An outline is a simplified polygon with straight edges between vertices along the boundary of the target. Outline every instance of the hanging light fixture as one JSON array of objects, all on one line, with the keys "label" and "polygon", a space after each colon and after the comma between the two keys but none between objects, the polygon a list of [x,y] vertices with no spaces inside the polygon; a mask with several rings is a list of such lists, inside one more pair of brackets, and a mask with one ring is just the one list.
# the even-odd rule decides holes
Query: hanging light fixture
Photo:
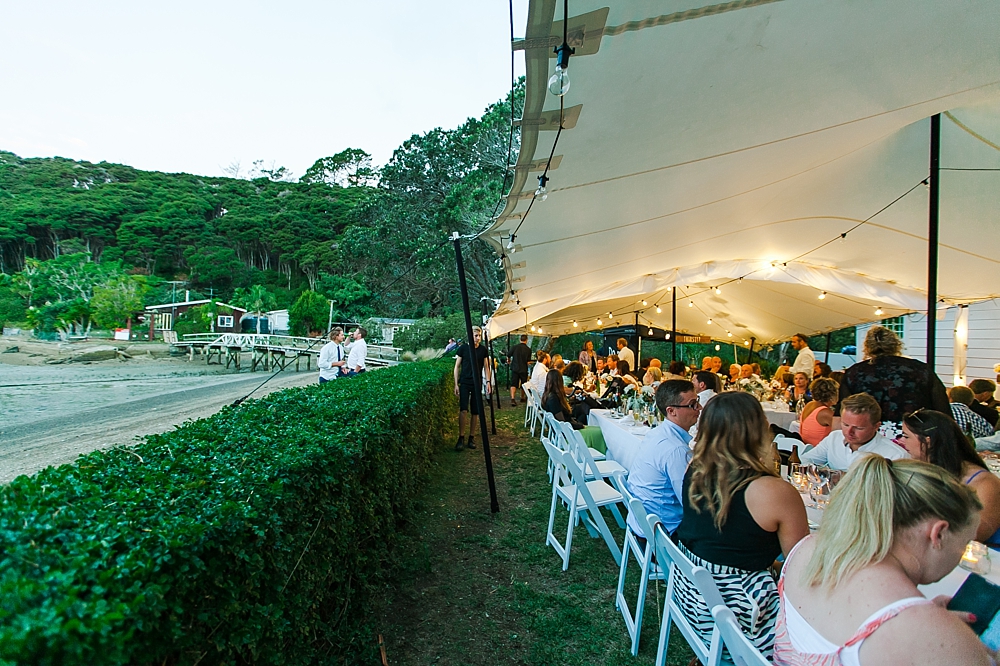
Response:
[{"label": "hanging light fixture", "polygon": [[666,289],[667,293],[670,293],[672,291],[672,287],[669,287],[669,285]]},{"label": "hanging light fixture", "polygon": [[750,346],[750,342],[748,341],[744,341],[744,345],[748,347]]},{"label": "hanging light fixture", "polygon": [[538,177],[538,187],[535,192],[535,196],[541,199],[541,201],[545,201],[547,198],[547,190],[546,185],[549,179],[544,173]]},{"label": "hanging light fixture", "polygon": [[720,351],[721,348],[719,344],[716,344],[715,347],[715,351]]},{"label": "hanging light fixture", "polygon": [[721,294],[721,288],[717,286],[714,290],[717,295]]},{"label": "hanging light fixture", "polygon": [[662,313],[662,309],[657,303],[656,307],[656,311],[658,314]]},{"label": "hanging light fixture", "polygon": [[731,338],[734,335],[729,331],[727,331],[727,336]]},{"label": "hanging light fixture", "polygon": [[570,56],[575,53],[575,49],[571,48],[568,44],[568,0],[564,0],[563,7],[563,40],[562,44],[554,48],[557,62],[555,72],[548,81],[548,89],[553,95],[561,97],[566,94],[570,88],[570,80],[568,71],[568,67]]},{"label": "hanging light fixture", "polygon": [[668,332],[665,336],[665,339],[668,340],[671,338],[671,334],[669,333]]},{"label": "hanging light fixture", "polygon": [[511,250],[513,250],[514,246],[515,235],[511,234],[509,237],[509,240],[506,246],[506,249]]},{"label": "hanging light fixture", "polygon": [[876,316],[880,316],[884,314],[884,312],[881,307],[877,307],[875,310],[875,314]]},{"label": "hanging light fixture", "polygon": [[652,328],[649,328],[648,330],[648,334],[649,336],[653,336],[654,334],[654,332]]},{"label": "hanging light fixture", "polygon": [[713,321],[710,317],[707,321],[707,324],[710,325],[714,322]]},{"label": "hanging light fixture", "polygon": [[688,306],[693,309],[694,305],[693,301],[689,301],[689,302]]},{"label": "hanging light fixture", "polygon": [[533,332],[537,329],[536,328],[533,324],[531,327],[531,331]]},{"label": "hanging light fixture", "polygon": [[641,302],[644,307],[648,305],[648,304],[646,300],[642,300]]},{"label": "hanging light fixture", "polygon": [[604,324],[603,323],[601,318],[598,318],[597,320],[597,324],[600,325]]},{"label": "hanging light fixture", "polygon": [[826,298],[827,294],[825,291],[823,291],[818,295],[818,299],[820,300],[824,300]]},{"label": "hanging light fixture", "polygon": [[542,333],[543,332],[541,327],[539,327],[538,330],[539,333]]},{"label": "hanging light fixture", "polygon": [[578,325],[577,321],[574,320],[572,323],[572,325],[574,328],[578,327]]}]

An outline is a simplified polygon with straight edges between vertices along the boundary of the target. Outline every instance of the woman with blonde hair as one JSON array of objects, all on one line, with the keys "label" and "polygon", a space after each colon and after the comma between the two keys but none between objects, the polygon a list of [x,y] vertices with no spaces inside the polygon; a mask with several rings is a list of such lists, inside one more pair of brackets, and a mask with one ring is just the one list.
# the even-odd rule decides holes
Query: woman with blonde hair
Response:
[{"label": "woman with blonde hair", "polygon": [[650,366],[645,373],[643,380],[643,385],[657,387],[662,380],[662,370],[658,367]]},{"label": "woman with blonde hair", "polygon": [[956,568],[979,523],[981,505],[974,492],[940,467],[913,460],[890,460],[872,454],[857,462],[834,490],[817,537],[804,539],[788,556],[779,582],[781,606],[774,649],[774,663],[785,666],[873,666],[877,664],[980,665],[995,664],[986,648],[959,615],[945,610],[946,597],[928,601],[916,586],[936,582]]},{"label": "woman with blonde hair", "polygon": [[[700,418],[693,457],[684,478],[683,517],[675,535],[680,548],[696,565],[703,566],[712,573],[728,606],[734,610],[745,633],[765,656],[770,656],[779,606],[778,592],[771,567],[778,556],[791,551],[795,544],[809,533],[805,508],[797,490],[777,475],[771,452],[768,422],[757,399],[745,391],[719,394],[707,403]],[[682,576],[676,581],[675,594],[682,608],[707,643],[713,626],[710,610],[692,584]]]},{"label": "woman with blonde hair", "polygon": [[932,368],[922,361],[902,356],[902,342],[892,330],[881,326],[873,326],[866,334],[863,350],[865,359],[847,369],[840,384],[840,399],[859,393],[868,393],[878,402],[882,410],[882,422],[881,433],[892,440],[901,434],[900,423],[904,415],[923,408],[950,413],[949,401],[944,385]]}]

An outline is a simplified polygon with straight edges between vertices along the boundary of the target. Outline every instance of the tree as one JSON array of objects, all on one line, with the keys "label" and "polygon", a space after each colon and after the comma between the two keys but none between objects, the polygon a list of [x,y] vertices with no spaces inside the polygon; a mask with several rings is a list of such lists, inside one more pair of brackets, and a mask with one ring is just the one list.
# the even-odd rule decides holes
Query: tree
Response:
[{"label": "tree", "polygon": [[335,155],[319,159],[306,171],[301,180],[305,183],[322,183],[344,187],[354,187],[371,184],[375,176],[372,166],[371,155],[360,149],[349,148]]},{"label": "tree", "polygon": [[276,301],[272,293],[267,288],[262,285],[254,285],[247,289],[237,289],[234,295],[233,305],[242,308],[255,315],[257,320],[256,327],[256,333],[260,335],[260,320],[262,315],[268,311],[276,308]]},{"label": "tree", "polygon": [[292,336],[306,336],[312,331],[326,329],[330,314],[330,302],[323,295],[311,290],[305,290],[289,309],[289,322]]},{"label": "tree", "polygon": [[94,294],[89,304],[92,311],[94,321],[101,327],[108,329],[117,328],[123,323],[129,322],[134,314],[143,310],[145,294],[148,290],[145,277],[140,275],[119,275],[104,285],[94,289]]}]

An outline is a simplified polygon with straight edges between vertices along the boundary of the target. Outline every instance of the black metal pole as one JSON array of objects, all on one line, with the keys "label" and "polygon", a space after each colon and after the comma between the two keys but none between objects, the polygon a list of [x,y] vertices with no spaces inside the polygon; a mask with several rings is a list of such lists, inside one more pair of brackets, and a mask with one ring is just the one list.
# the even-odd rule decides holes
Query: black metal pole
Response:
[{"label": "black metal pole", "polygon": [[831,340],[831,334],[829,331],[826,335],[826,349],[824,362],[828,364],[829,360]]},{"label": "black metal pole", "polygon": [[752,358],[755,346],[756,338],[752,336],[750,340],[751,342],[749,349],[748,357],[747,362],[748,364],[752,364]]},{"label": "black metal pole", "polygon": [[[473,367],[473,381],[474,385],[473,398],[476,403],[479,418],[483,450],[490,496],[491,508],[492,513],[498,513],[499,509],[488,436],[488,430],[485,420],[480,373],[475,372]],[[474,350],[474,338],[467,286],[461,250],[461,236],[455,231],[451,237],[453,241],[455,250],[460,290],[463,304],[467,333],[467,340],[470,350]]]},{"label": "black metal pole", "polygon": [[929,184],[928,239],[927,334],[926,360],[932,374],[936,371],[936,321],[939,225],[939,172],[940,150],[940,114],[934,114],[931,118]]},{"label": "black metal pole", "polygon": [[677,313],[676,292],[676,286],[672,290],[672,303],[671,336],[671,360],[676,362],[676,350],[677,324],[676,317]]}]

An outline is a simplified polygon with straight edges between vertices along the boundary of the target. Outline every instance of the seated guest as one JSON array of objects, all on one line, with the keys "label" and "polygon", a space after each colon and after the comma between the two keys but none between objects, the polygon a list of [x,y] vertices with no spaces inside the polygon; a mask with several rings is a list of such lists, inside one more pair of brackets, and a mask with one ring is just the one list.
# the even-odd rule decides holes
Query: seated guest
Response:
[{"label": "seated guest", "polygon": [[801,454],[801,463],[825,466],[837,470],[847,470],[858,459],[869,453],[877,454],[889,459],[899,459],[908,457],[906,451],[898,445],[879,434],[881,411],[879,404],[868,394],[855,394],[841,401],[841,429],[832,432],[815,447]]},{"label": "seated guest", "polygon": [[972,390],[964,386],[954,386],[947,391],[950,402],[951,414],[963,433],[967,433],[975,438],[982,437],[987,437],[993,434],[994,428],[987,420],[970,409],[970,405],[976,401]]},{"label": "seated guest", "polygon": [[722,367],[723,363],[721,357],[715,356],[712,359],[712,364],[711,371],[717,375],[721,375]]},{"label": "seated guest", "polygon": [[612,354],[607,357],[606,362],[606,372],[613,375],[618,375],[617,367],[618,357],[616,354]]},{"label": "seated guest", "polygon": [[743,364],[740,369],[740,379],[750,379],[754,377],[753,365],[749,364]]},{"label": "seated guest", "polygon": [[793,409],[800,399],[807,403],[812,399],[809,387],[811,379],[805,372],[798,372],[794,374],[792,387],[785,392],[786,400]]},{"label": "seated guest", "polygon": [[575,430],[581,430],[586,426],[573,416],[573,411],[568,402],[564,388],[562,373],[556,370],[550,370],[546,377],[545,391],[542,395],[542,406],[545,411],[552,413],[557,420],[570,423]]},{"label": "seated guest", "polygon": [[787,373],[790,373],[790,367],[786,364],[781,364],[778,368],[773,377],[773,381],[781,381],[783,376]]},{"label": "seated guest", "polygon": [[[698,421],[700,406],[692,383],[686,380],[666,380],[656,390],[655,399],[657,408],[664,418],[663,422],[648,432],[638,447],[625,483],[630,493],[640,500],[647,511],[658,516],[669,533],[673,533],[681,522],[682,508],[681,500],[683,479],[691,454],[689,446],[691,438],[687,431]],[[628,520],[629,527],[636,535],[646,538],[642,528],[630,513]]]},{"label": "seated guest", "polygon": [[[798,491],[790,484],[777,476],[772,458],[768,422],[758,401],[749,393],[731,392],[717,396],[710,401],[701,416],[692,459],[684,479],[683,516],[676,533],[678,545],[696,566],[703,566],[711,572],[727,605],[734,610],[744,632],[765,657],[770,657],[779,607],[779,594],[771,568],[778,555],[790,553],[795,545],[810,533],[805,508]],[[676,579],[675,597],[707,645],[713,628],[711,612],[694,586],[685,576]]]},{"label": "seated guest", "polygon": [[637,370],[638,375],[640,376],[644,375],[645,371],[650,367],[650,357],[643,357],[639,362]]},{"label": "seated guest", "polygon": [[843,378],[845,373],[842,371],[834,371],[830,374],[829,378],[835,381],[840,384]]},{"label": "seated guest", "polygon": [[654,357],[650,359],[650,367],[653,367],[660,368],[662,373],[662,363],[660,359]]},{"label": "seated guest", "polygon": [[702,364],[700,369],[703,370],[711,371],[712,365],[712,357],[708,356],[704,356],[702,360]]},{"label": "seated guest", "polygon": [[741,375],[741,366],[735,363],[730,365],[729,370],[729,377],[726,382],[726,386],[732,386],[736,385]]},{"label": "seated guest", "polygon": [[606,358],[602,356],[596,356],[596,370],[595,374],[599,376],[605,373],[607,368],[606,363]]},{"label": "seated guest", "polygon": [[662,374],[659,367],[650,366],[647,370],[644,376],[643,383],[646,386],[650,386],[657,387],[662,380]]},{"label": "seated guest", "polygon": [[833,408],[839,400],[839,385],[831,379],[821,378],[813,380],[810,386],[812,400],[804,407],[801,418],[800,431],[801,439],[807,444],[814,446],[818,445],[831,432],[835,419]]},{"label": "seated guest", "polygon": [[996,408],[996,402],[993,397],[996,390],[996,384],[990,380],[984,379],[976,379],[969,383],[969,388],[973,391],[975,400],[969,406],[972,411],[986,419],[996,429],[1000,414]]},{"label": "seated guest", "polygon": [[681,361],[672,361],[668,367],[668,379],[686,379],[687,371],[685,364]]},{"label": "seated guest", "polygon": [[536,351],[536,361],[533,367],[530,379],[528,383],[529,387],[535,392],[536,396],[540,396],[544,392],[546,377],[549,371],[550,355],[543,350]]},{"label": "seated guest", "polygon": [[640,385],[638,381],[631,373],[629,364],[625,359],[620,359],[617,364],[618,370],[618,375],[627,385],[631,385],[639,389]]},{"label": "seated guest", "polygon": [[565,367],[565,363],[561,354],[552,354],[551,357],[550,367],[555,368],[557,364],[563,363],[561,367]]},{"label": "seated guest", "polygon": [[590,410],[602,407],[597,400],[587,395],[584,385],[584,380],[587,375],[587,369],[576,360],[567,365],[563,372],[563,378],[567,399],[570,403],[574,417],[584,423],[588,422]]},{"label": "seated guest", "polygon": [[720,381],[718,376],[710,370],[697,371],[692,379],[700,403],[703,408],[707,405],[708,401],[717,395],[720,389]]},{"label": "seated guest", "polygon": [[816,360],[814,364],[813,379],[823,377],[828,378],[832,372],[832,369],[827,363]]},{"label": "seated guest", "polygon": [[937,582],[959,564],[967,543],[975,534],[981,506],[974,492],[941,469],[923,462],[906,460],[893,462],[878,456],[867,456],[836,486],[817,536],[806,538],[788,555],[778,584],[781,600],[773,658],[777,666],[907,664],[984,666],[995,663],[984,645],[965,623],[972,618],[947,611],[943,604],[925,598],[917,586]]},{"label": "seated guest", "polygon": [[794,374],[790,372],[786,372],[781,375],[779,379],[780,385],[779,389],[787,393],[794,385]]},{"label": "seated guest", "polygon": [[944,414],[931,410],[920,410],[905,416],[902,423],[902,434],[898,441],[913,459],[928,462],[942,468],[975,491],[983,507],[975,539],[992,547],[1000,547],[1000,479],[990,473],[982,459],[954,420]]},{"label": "seated guest", "polygon": [[760,364],[755,362],[750,364],[754,375],[755,375],[759,378],[762,374],[762,370]]}]

